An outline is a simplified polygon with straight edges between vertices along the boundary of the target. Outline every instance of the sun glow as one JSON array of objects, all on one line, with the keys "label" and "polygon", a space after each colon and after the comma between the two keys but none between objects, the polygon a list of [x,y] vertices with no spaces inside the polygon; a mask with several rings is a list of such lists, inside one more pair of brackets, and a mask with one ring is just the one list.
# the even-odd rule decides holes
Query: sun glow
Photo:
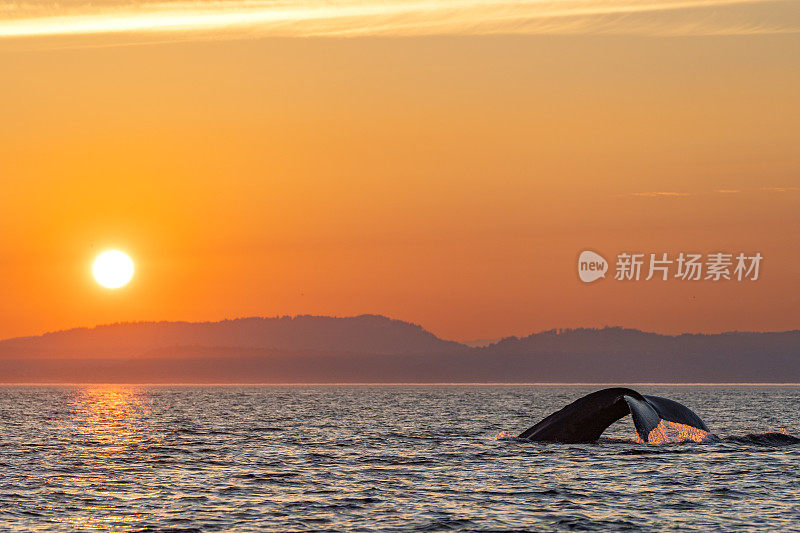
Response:
[{"label": "sun glow", "polygon": [[123,252],[115,250],[109,250],[101,254],[95,259],[92,270],[96,281],[101,285],[107,288],[114,289],[119,288],[127,284],[132,278],[134,271],[134,264],[131,258]]}]

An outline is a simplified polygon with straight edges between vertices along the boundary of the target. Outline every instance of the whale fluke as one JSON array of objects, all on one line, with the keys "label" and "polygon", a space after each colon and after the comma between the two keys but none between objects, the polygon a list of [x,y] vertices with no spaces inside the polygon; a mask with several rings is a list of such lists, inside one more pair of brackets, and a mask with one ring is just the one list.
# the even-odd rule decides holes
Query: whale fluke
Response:
[{"label": "whale fluke", "polygon": [[709,437],[709,430],[700,417],[683,405],[672,400],[655,396],[645,396],[632,389],[619,387],[600,390],[582,397],[547,417],[532,427],[520,434],[518,438],[541,442],[580,443],[595,442],[609,425],[631,413],[640,442],[659,443],[686,440],[702,441]]}]

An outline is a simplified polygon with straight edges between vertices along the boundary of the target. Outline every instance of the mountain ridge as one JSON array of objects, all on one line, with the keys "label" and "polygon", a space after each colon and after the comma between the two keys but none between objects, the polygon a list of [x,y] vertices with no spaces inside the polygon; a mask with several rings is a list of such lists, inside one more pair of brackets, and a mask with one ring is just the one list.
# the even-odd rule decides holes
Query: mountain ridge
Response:
[{"label": "mountain ridge", "polygon": [[[200,322],[176,321],[153,321],[123,322],[55,331],[36,336],[16,337],[0,341],[0,358],[25,349],[38,355],[61,355],[124,356],[159,347],[184,344],[225,345],[293,350],[304,349],[342,349],[377,353],[381,354],[428,350],[439,351],[462,347],[459,343],[443,340],[416,324],[382,316],[365,314],[349,317],[334,317],[315,315],[306,315],[266,317],[248,317]],[[58,354],[49,353],[44,350],[59,350]]]},{"label": "mountain ridge", "polygon": [[605,382],[653,381],[658,382],[800,382],[800,330],[769,332],[742,332],[665,334],[620,327],[551,329],[522,337],[510,336],[485,346],[474,347],[440,338],[417,324],[377,315],[342,317],[299,315],[275,317],[248,317],[211,322],[159,321],[129,322],[50,332],[40,336],[18,337],[0,341],[0,381],[207,382]]},{"label": "mountain ridge", "polygon": [[736,330],[729,330],[715,333],[689,332],[675,334],[656,332],[620,326],[554,328],[533,332],[525,336],[511,335],[480,343],[481,346],[471,346],[475,341],[462,342],[445,339],[427,330],[419,324],[378,314],[365,314],[340,317],[339,316],[303,314],[297,315],[253,316],[230,318],[213,321],[170,321],[166,320],[150,321],[146,320],[113,322],[91,326],[81,326],[45,332],[41,334],[11,337],[0,339],[0,345],[12,341],[25,341],[81,332],[94,332],[115,328],[137,326],[210,326],[239,323],[249,321],[295,321],[305,319],[318,319],[336,321],[344,321],[356,319],[374,319],[409,326],[445,342],[468,347],[481,347],[492,346],[509,341],[521,341],[548,336],[559,336],[582,333],[613,332],[611,331],[667,338],[700,337],[712,337],[738,335],[771,335],[800,333],[800,329],[768,331]]}]

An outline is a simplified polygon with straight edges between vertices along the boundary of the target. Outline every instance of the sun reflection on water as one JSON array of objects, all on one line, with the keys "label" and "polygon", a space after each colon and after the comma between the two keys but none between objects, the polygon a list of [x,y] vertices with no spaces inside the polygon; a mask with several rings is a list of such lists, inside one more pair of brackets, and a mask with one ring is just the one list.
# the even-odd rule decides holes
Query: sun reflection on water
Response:
[{"label": "sun reflection on water", "polygon": [[136,484],[137,456],[145,439],[142,424],[145,414],[145,404],[135,387],[127,386],[103,385],[84,388],[75,391],[71,418],[66,421],[64,431],[71,435],[72,445],[63,451],[72,458],[72,466],[67,473],[71,488],[68,495],[81,498],[83,510],[79,513],[64,512],[53,518],[53,522],[64,524],[79,530],[122,530],[145,514],[130,500],[137,496],[128,491]]},{"label": "sun reflection on water", "polygon": [[118,447],[132,442],[137,432],[142,415],[140,402],[135,389],[127,386],[97,386],[81,390],[75,405],[75,415],[72,421],[74,430],[85,439],[84,444],[89,445],[94,452],[101,455],[109,452],[109,447]]}]

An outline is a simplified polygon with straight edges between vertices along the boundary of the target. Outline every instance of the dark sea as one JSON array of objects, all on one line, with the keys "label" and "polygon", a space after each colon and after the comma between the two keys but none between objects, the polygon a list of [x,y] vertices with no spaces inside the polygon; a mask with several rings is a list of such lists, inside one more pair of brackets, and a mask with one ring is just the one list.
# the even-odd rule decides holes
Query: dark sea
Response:
[{"label": "dark sea", "polygon": [[571,401],[602,386],[530,385],[256,386],[89,386],[0,386],[0,531],[511,531],[602,530],[800,531],[800,446],[762,437],[774,431],[800,435],[800,386],[690,386],[634,385],[636,391],[677,399],[700,415],[720,441],[711,443],[637,444],[630,416],[612,425],[597,444],[575,445],[529,443],[495,437],[502,432],[515,435]]}]

